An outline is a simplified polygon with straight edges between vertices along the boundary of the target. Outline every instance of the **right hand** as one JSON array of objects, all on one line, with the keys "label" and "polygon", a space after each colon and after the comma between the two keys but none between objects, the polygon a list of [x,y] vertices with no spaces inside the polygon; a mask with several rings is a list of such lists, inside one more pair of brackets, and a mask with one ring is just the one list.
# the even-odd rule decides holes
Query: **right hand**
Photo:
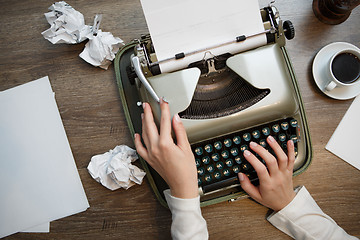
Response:
[{"label": "right hand", "polygon": [[275,211],[279,211],[290,203],[296,195],[293,189],[293,183],[292,178],[295,159],[294,144],[292,140],[287,141],[288,156],[286,155],[280,146],[272,136],[268,136],[267,142],[274,151],[277,158],[276,158],[261,146],[253,142],[250,143],[250,148],[260,156],[266,163],[267,167],[257,159],[257,157],[248,150],[244,151],[244,156],[249,163],[253,166],[258,175],[259,181],[260,182],[259,186],[254,186],[246,175],[242,173],[238,175],[240,180],[241,186],[252,198],[263,205],[272,209]]}]

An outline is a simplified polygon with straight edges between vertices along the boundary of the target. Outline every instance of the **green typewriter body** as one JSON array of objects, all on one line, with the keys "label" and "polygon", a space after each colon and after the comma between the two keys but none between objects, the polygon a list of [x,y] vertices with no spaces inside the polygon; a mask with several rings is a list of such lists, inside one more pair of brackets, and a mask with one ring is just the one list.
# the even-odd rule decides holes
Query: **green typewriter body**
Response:
[{"label": "green typewriter body", "polygon": [[[160,112],[158,103],[140,78],[144,77],[158,96],[163,97],[169,102],[171,114],[178,113],[185,127],[193,152],[198,172],[198,181],[201,206],[237,199],[247,195],[241,188],[237,176],[238,171],[247,174],[254,184],[258,184],[256,172],[243,156],[242,152],[249,148],[249,142],[254,141],[268,149],[265,138],[271,134],[286,152],[286,142],[290,139],[295,142],[296,157],[293,176],[295,176],[305,171],[311,162],[312,154],[311,141],[303,104],[293,69],[285,47],[285,38],[294,38],[294,29],[289,21],[282,22],[273,8],[269,6],[260,10],[266,32],[267,44],[235,54],[226,53],[212,58],[192,63],[186,68],[168,73],[161,73],[157,65],[156,53],[153,47],[150,35],[145,35],[131,42],[120,49],[116,56],[115,63],[116,77],[123,108],[131,134],[141,133],[141,102],[149,102],[153,110],[155,122],[159,124]],[[167,205],[162,191],[168,188],[166,182],[140,157],[141,163],[147,174],[148,180],[156,196],[162,205]],[[136,55],[140,60],[140,69],[135,69],[132,60]],[[247,41],[243,38],[239,41]]]}]

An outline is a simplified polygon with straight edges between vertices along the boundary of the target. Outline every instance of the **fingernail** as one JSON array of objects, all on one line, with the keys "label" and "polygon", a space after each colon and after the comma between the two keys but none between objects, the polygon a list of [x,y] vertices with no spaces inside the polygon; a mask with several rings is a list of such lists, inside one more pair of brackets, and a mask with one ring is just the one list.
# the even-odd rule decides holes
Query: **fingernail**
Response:
[{"label": "fingernail", "polygon": [[162,97],[161,100],[166,103],[168,103],[168,101],[164,98],[166,97]]},{"label": "fingernail", "polygon": [[136,132],[134,135],[134,139],[136,139],[138,134]]},{"label": "fingernail", "polygon": [[295,145],[294,144],[293,140],[289,140],[289,142],[288,140],[289,144],[291,147]]},{"label": "fingernail", "polygon": [[243,173],[239,173],[238,176],[240,181],[243,181],[244,180],[244,176]]},{"label": "fingernail", "polygon": [[144,113],[141,113],[141,119],[145,118],[144,117]]},{"label": "fingernail", "polygon": [[145,109],[146,105],[146,103],[144,101],[142,104],[143,109]]},{"label": "fingernail", "polygon": [[270,142],[274,142],[275,140],[272,136],[268,136],[268,138]]},{"label": "fingernail", "polygon": [[250,151],[246,150],[244,152],[244,156],[250,156],[251,155]]},{"label": "fingernail", "polygon": [[181,120],[178,114],[176,113],[174,116],[174,117],[177,122],[181,122]]},{"label": "fingernail", "polygon": [[250,142],[250,146],[253,147],[259,146],[258,145],[258,144],[254,142]]}]

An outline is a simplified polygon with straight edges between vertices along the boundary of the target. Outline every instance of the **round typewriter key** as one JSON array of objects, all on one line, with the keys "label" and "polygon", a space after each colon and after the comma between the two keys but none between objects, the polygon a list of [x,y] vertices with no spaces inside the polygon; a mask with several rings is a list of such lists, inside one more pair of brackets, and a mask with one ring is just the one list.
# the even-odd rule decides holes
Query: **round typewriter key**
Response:
[{"label": "round typewriter key", "polygon": [[298,154],[298,150],[295,146],[294,150],[295,152],[295,158]]},{"label": "round typewriter key", "polygon": [[232,144],[232,143],[231,139],[226,139],[224,140],[224,144],[226,147],[230,147]]},{"label": "round typewriter key", "polygon": [[213,148],[211,144],[207,144],[207,146],[206,144],[204,148],[206,152],[211,153],[213,150]]},{"label": "round typewriter key", "polygon": [[259,141],[259,143],[260,145],[265,148],[267,145],[266,140],[262,139]]},{"label": "round typewriter key", "polygon": [[224,168],[223,173],[225,176],[229,176],[230,174],[230,173],[229,169],[225,169]]},{"label": "round typewriter key", "polygon": [[237,156],[239,153],[239,152],[238,148],[232,148],[230,151],[230,152],[233,156]]},{"label": "round typewriter key", "polygon": [[221,173],[219,171],[215,171],[214,174],[215,179],[217,179],[217,180],[221,178]]},{"label": "round typewriter key", "polygon": [[273,125],[272,128],[273,132],[278,133],[280,130],[280,126],[277,124]]},{"label": "round typewriter key", "polygon": [[211,155],[212,160],[215,162],[219,161],[220,157],[218,153],[215,153]]},{"label": "round typewriter key", "polygon": [[241,138],[239,136],[235,136],[234,138],[233,136],[233,142],[238,145],[239,144],[241,143]]},{"label": "round typewriter key", "polygon": [[204,156],[202,159],[202,162],[205,164],[209,164],[210,162],[210,158],[208,156]]},{"label": "round typewriter key", "polygon": [[295,144],[298,140],[298,137],[295,135],[291,135],[290,138]]},{"label": "round typewriter key", "polygon": [[287,148],[287,143],[285,142],[284,141],[281,145],[282,149],[285,151]]},{"label": "round typewriter key", "polygon": [[234,159],[237,164],[241,164],[242,162],[242,160],[240,156],[236,156],[238,157],[234,157],[236,158]]},{"label": "round typewriter key", "polygon": [[224,167],[224,163],[223,162],[220,162],[216,163],[216,168],[218,169],[222,169]]},{"label": "round typewriter key", "polygon": [[250,141],[251,140],[251,136],[250,133],[244,133],[243,135],[243,139],[246,141]]},{"label": "round typewriter key", "polygon": [[227,159],[229,156],[229,152],[226,150],[225,150],[221,152],[221,156],[225,159]]},{"label": "round typewriter key", "polygon": [[258,139],[260,136],[260,132],[257,130],[253,131],[252,134],[253,138]]},{"label": "round typewriter key", "polygon": [[197,155],[199,156],[203,154],[203,149],[200,147],[196,147],[198,148],[194,148],[196,149],[194,150]]},{"label": "round typewriter key", "polygon": [[200,167],[200,169],[199,167],[197,171],[199,176],[200,176],[204,175],[205,171],[203,167]]},{"label": "round typewriter key", "polygon": [[232,169],[234,173],[239,173],[240,171],[240,167],[237,165],[235,165],[235,167],[234,165]]},{"label": "round typewriter key", "polygon": [[263,135],[268,136],[270,133],[270,129],[267,127],[263,128],[262,131]]},{"label": "round typewriter key", "polygon": [[233,164],[233,160],[231,159],[227,159],[225,162],[225,164],[229,167],[231,167]]},{"label": "round typewriter key", "polygon": [[244,163],[243,165],[242,163],[242,169],[247,172],[250,171],[251,167],[252,166],[248,163]]},{"label": "round typewriter key", "polygon": [[240,149],[243,153],[245,150],[248,150],[248,145],[242,145],[240,148]]},{"label": "round typewriter key", "polygon": [[204,176],[205,181],[210,182],[212,181],[212,176],[208,174]]},{"label": "round typewriter key", "polygon": [[293,127],[297,127],[298,123],[296,119],[292,119],[291,121],[290,119],[290,125]]},{"label": "round typewriter key", "polygon": [[199,177],[198,179],[198,186],[201,186],[202,182],[202,181]]},{"label": "round typewriter key", "polygon": [[281,135],[280,133],[278,137],[281,142],[284,142],[286,139],[286,135],[283,133],[281,133]]},{"label": "round typewriter key", "polygon": [[212,173],[215,169],[213,165],[208,165],[207,167],[207,171],[210,173]]},{"label": "round typewriter key", "polygon": [[199,159],[195,159],[196,167],[199,167],[201,163]]},{"label": "round typewriter key", "polygon": [[222,143],[219,141],[215,142],[214,145],[215,149],[220,150],[222,147]]},{"label": "round typewriter key", "polygon": [[289,128],[289,124],[287,122],[283,122],[282,124],[281,122],[281,128],[285,131]]}]

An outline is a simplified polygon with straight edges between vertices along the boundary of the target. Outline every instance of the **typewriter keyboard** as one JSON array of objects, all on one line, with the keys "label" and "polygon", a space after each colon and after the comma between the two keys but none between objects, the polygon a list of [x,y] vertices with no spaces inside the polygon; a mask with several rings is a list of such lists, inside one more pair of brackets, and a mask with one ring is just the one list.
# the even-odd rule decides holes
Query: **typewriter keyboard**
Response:
[{"label": "typewriter keyboard", "polygon": [[[243,151],[250,150],[249,145],[251,141],[256,142],[268,150],[273,153],[272,149],[267,144],[266,139],[269,135],[273,136],[278,142],[285,152],[287,153],[287,147],[286,143],[290,139],[294,141],[295,148],[295,152],[297,155],[298,130],[298,123],[296,119],[292,118],[289,118],[277,121],[220,137],[215,139],[204,141],[191,146],[195,159],[198,175],[198,183],[199,187],[207,188],[213,190],[210,185],[218,185],[217,188],[223,187],[220,183],[231,184],[238,182],[237,177],[237,173],[242,172],[248,176],[252,182],[253,181],[257,180],[257,175],[251,164],[247,162],[243,155]],[[266,163],[258,156],[257,156],[261,162]]]}]

